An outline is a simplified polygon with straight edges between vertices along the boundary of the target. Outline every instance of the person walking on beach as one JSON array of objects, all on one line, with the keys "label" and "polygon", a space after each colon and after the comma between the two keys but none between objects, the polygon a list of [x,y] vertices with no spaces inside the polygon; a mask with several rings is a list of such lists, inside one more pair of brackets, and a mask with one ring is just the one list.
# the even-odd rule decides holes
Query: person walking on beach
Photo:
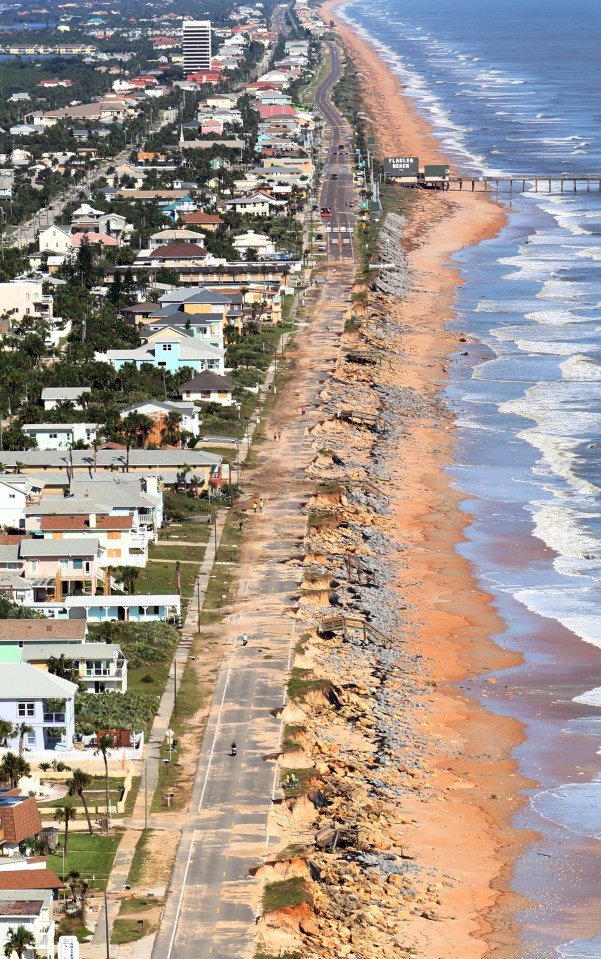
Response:
[{"label": "person walking on beach", "polygon": [[245,631],[242,636],[242,645],[247,647],[249,638],[247,633]]},{"label": "person walking on beach", "polygon": [[254,498],[253,501],[253,511],[255,515],[257,512],[258,506],[258,502],[256,498]]},{"label": "person walking on beach", "polygon": [[260,513],[263,513],[264,503],[262,496],[259,500],[259,509]]}]

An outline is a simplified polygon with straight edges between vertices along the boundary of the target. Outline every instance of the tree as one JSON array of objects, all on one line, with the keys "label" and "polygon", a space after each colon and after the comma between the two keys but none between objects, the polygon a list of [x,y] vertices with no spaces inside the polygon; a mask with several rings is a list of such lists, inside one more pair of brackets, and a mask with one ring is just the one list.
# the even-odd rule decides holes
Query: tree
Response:
[{"label": "tree", "polygon": [[27,949],[35,947],[36,942],[34,934],[22,925],[20,925],[16,928],[9,928],[6,935],[6,943],[4,947],[4,954],[6,959],[10,959],[13,953],[16,953],[18,959],[23,959],[25,953]]},{"label": "tree", "polygon": [[33,726],[24,722],[21,722],[14,727],[11,733],[11,738],[18,737],[18,751],[19,757],[22,757],[24,746],[25,735],[34,732]]},{"label": "tree", "polygon": [[114,739],[110,734],[106,733],[100,737],[95,755],[101,754],[103,758],[105,769],[105,786],[106,808],[106,814],[108,818],[110,814],[109,780],[108,763],[108,757],[110,749],[114,746]]},{"label": "tree", "polygon": [[9,781],[11,789],[15,789],[21,777],[29,775],[31,767],[29,763],[21,757],[10,751],[5,754],[0,762],[0,778],[4,781]]},{"label": "tree", "polygon": [[182,418],[182,414],[176,411],[172,411],[167,416],[165,422],[165,427],[162,432],[164,440],[168,443],[174,445],[178,443],[180,438],[180,429]]},{"label": "tree", "polygon": [[135,583],[140,574],[140,570],[138,568],[131,566],[119,566],[114,569],[113,575],[117,583],[121,583],[126,591],[131,595],[133,595],[135,591]]},{"label": "tree", "polygon": [[75,806],[70,802],[65,801],[60,805],[55,807],[55,818],[58,823],[64,823],[64,851],[65,857],[68,853],[68,845],[69,823],[77,818],[77,812]]},{"label": "tree", "polygon": [[13,728],[13,724],[8,720],[4,720],[0,719],[0,745],[6,746],[7,742],[7,739],[11,737]]},{"label": "tree", "polygon": [[66,784],[68,788],[68,795],[73,796],[77,795],[81,800],[86,818],[90,835],[94,834],[85,795],[85,790],[89,789],[92,781],[91,777],[81,769],[76,767],[71,778],[67,780]]},{"label": "tree", "polygon": [[53,656],[49,657],[47,669],[49,673],[72,682],[78,682],[79,677],[78,670],[73,660],[66,658],[62,653],[57,657]]}]

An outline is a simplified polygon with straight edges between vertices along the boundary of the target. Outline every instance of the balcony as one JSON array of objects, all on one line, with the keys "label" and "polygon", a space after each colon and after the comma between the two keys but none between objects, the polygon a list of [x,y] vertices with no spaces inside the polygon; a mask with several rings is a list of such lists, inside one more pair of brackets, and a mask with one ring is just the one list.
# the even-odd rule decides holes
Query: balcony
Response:
[{"label": "balcony", "polygon": [[123,678],[124,672],[124,667],[121,665],[109,668],[100,668],[88,669],[86,668],[80,671],[80,675],[84,678],[96,679],[109,678]]}]

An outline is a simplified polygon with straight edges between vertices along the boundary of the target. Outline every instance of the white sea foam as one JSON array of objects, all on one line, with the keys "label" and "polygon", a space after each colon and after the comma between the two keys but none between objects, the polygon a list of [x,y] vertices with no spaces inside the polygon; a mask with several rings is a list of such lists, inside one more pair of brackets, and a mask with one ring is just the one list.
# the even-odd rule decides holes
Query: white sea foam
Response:
[{"label": "white sea foam", "polygon": [[556,552],[567,557],[583,559],[601,560],[601,542],[594,532],[588,532],[583,524],[592,518],[601,519],[601,513],[592,515],[580,512],[572,505],[566,506],[543,504],[532,504],[535,535]]},{"label": "white sea foam", "polygon": [[560,364],[563,379],[567,381],[601,382],[601,362],[589,356],[581,354],[576,354]]},{"label": "white sea foam", "polygon": [[514,593],[515,598],[533,613],[558,622],[590,645],[601,648],[601,614],[599,606],[599,597],[590,589],[550,588],[546,589],[522,589]]}]

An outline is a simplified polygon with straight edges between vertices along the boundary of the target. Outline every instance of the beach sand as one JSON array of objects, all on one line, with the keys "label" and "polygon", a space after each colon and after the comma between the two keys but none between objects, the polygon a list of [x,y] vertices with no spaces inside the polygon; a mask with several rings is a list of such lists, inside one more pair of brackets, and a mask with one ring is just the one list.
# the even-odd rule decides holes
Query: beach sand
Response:
[{"label": "beach sand", "polygon": [[[398,587],[413,609],[415,628],[410,643],[428,662],[431,685],[424,730],[438,756],[431,771],[437,785],[436,798],[425,803],[417,797],[403,804],[404,816],[417,820],[410,836],[412,852],[420,863],[431,865],[459,881],[445,895],[445,916],[438,922],[411,923],[411,938],[421,957],[469,959],[489,954],[499,959],[519,954],[512,917],[519,900],[507,890],[513,861],[531,836],[511,828],[511,818],[521,802],[519,791],[529,785],[517,775],[510,753],[524,736],[519,722],[490,713],[461,689],[461,680],[520,663],[520,657],[497,646],[490,637],[504,632],[504,624],[491,605],[491,598],[478,588],[469,565],[455,550],[469,516],[459,507],[465,497],[452,487],[445,468],[454,460],[453,418],[448,413],[436,422],[410,422],[393,471],[397,493],[391,502],[398,538],[409,545],[399,569]],[[428,398],[441,394],[450,355],[461,349],[459,335],[444,328],[453,317],[453,303],[460,276],[449,262],[449,255],[497,234],[507,214],[484,194],[418,191],[404,243],[415,279],[410,297],[394,306],[394,317],[412,331],[402,337],[404,360],[396,369],[398,381]],[[371,132],[376,137],[379,155],[417,154],[423,162],[448,162],[430,128],[405,95],[399,80],[379,58],[373,48],[336,17],[336,2],[328,2],[320,8],[325,21],[334,20],[345,47],[363,76],[362,89]]]}]

